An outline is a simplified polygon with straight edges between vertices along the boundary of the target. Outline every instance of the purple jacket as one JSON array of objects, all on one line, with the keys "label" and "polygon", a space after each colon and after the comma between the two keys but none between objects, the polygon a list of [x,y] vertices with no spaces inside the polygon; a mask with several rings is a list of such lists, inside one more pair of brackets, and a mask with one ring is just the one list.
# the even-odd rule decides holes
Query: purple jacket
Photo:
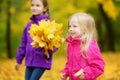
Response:
[{"label": "purple jacket", "polygon": [[48,17],[44,14],[42,14],[37,16],[33,16],[29,19],[32,21],[28,22],[28,23],[24,30],[23,34],[22,35],[21,45],[19,46],[18,51],[16,57],[17,63],[21,64],[24,57],[26,57],[25,60],[25,65],[31,67],[40,67],[44,68],[49,69],[51,68],[52,60],[52,54],[57,50],[55,47],[53,51],[49,51],[50,57],[48,58],[44,55],[43,48],[34,48],[30,45],[32,41],[32,39],[31,39],[29,34],[28,31],[30,28],[31,24],[32,24],[34,23],[38,25],[38,22],[43,19],[46,20],[48,20]]}]

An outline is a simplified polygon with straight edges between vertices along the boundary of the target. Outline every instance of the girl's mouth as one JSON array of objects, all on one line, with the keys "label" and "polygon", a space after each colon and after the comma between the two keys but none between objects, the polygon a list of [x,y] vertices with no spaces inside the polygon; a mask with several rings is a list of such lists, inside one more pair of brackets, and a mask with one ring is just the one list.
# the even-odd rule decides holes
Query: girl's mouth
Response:
[{"label": "girl's mouth", "polygon": [[36,10],[32,10],[32,12],[36,12]]}]

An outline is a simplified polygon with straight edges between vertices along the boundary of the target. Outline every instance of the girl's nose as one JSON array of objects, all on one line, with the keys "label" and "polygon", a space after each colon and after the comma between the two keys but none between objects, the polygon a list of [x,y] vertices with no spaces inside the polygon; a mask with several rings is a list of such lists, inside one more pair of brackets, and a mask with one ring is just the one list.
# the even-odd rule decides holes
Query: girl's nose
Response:
[{"label": "girl's nose", "polygon": [[70,27],[69,30],[72,31],[73,29],[74,28]]}]

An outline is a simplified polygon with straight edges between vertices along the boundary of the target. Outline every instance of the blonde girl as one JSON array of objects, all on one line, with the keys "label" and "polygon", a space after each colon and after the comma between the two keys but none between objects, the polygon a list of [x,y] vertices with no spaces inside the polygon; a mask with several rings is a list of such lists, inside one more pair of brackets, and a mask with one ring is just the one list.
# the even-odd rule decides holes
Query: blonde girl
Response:
[{"label": "blonde girl", "polygon": [[95,22],[92,16],[88,14],[84,13],[76,13],[71,16],[68,22],[68,30],[69,34],[67,38],[66,39],[67,45],[68,43],[67,50],[67,61],[64,69],[61,71],[62,73],[61,79],[63,80],[67,80],[67,79],[69,76],[69,80],[96,80],[97,77],[101,75],[104,71],[104,61],[103,61],[99,47],[94,37],[95,29]]}]

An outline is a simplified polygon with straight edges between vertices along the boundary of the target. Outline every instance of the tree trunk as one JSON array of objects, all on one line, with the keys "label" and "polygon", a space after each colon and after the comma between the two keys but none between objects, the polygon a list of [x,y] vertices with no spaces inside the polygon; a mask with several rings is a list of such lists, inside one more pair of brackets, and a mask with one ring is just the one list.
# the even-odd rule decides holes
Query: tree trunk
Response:
[{"label": "tree trunk", "polygon": [[103,5],[101,4],[99,4],[99,9],[102,15],[106,26],[107,32],[107,36],[108,48],[109,50],[114,52],[115,50],[114,40],[115,38],[114,39],[113,28],[112,30],[113,27],[108,17],[104,11],[103,9]]},{"label": "tree trunk", "polygon": [[2,4],[3,0],[1,0],[0,3],[0,15],[2,12]]},{"label": "tree trunk", "polygon": [[103,48],[104,44],[104,40],[101,33],[102,31],[101,24],[101,20],[98,19],[96,22],[96,26],[97,24],[96,28],[98,33],[98,40],[99,46],[102,52],[103,50],[104,52],[104,46]]},{"label": "tree trunk", "polygon": [[7,15],[7,19],[6,24],[7,24],[6,28],[7,26],[6,30],[7,28],[6,33],[6,42],[7,50],[7,54],[8,58],[12,58],[11,47],[11,33],[10,29],[11,23],[10,22],[11,14],[9,10],[10,10],[10,6],[11,6],[10,0],[8,0],[7,3],[7,13],[6,11]]}]

